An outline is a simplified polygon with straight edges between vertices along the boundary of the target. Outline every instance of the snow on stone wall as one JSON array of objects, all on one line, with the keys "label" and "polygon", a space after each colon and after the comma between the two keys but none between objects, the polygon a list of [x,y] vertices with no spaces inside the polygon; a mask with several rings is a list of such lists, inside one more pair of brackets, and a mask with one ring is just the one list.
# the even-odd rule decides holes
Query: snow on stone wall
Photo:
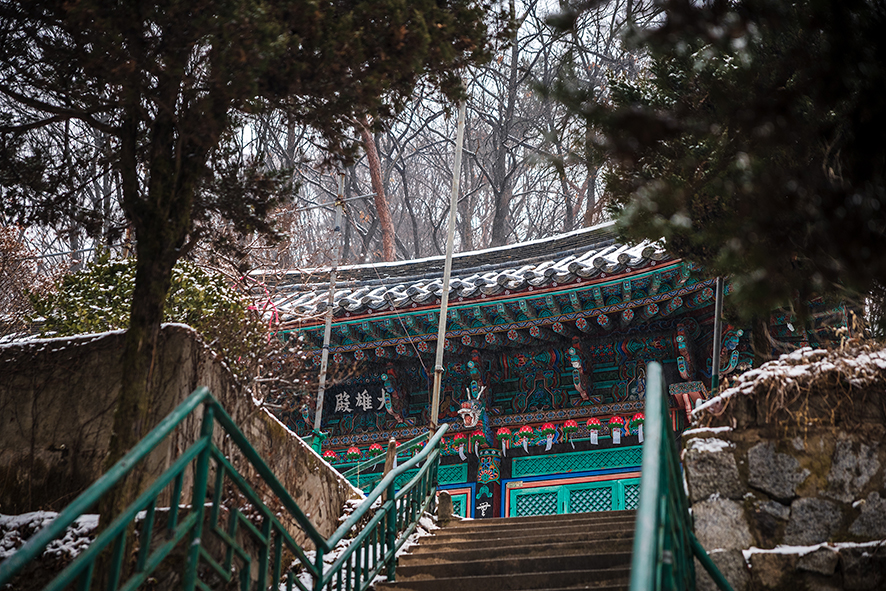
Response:
[{"label": "snow on stone wall", "polygon": [[[737,591],[752,589],[886,589],[886,420],[886,350],[871,345],[850,347],[843,351],[799,350],[742,375],[731,388],[696,412],[694,428],[684,432],[683,462],[697,537]],[[699,574],[699,589],[715,589],[707,574]]]}]

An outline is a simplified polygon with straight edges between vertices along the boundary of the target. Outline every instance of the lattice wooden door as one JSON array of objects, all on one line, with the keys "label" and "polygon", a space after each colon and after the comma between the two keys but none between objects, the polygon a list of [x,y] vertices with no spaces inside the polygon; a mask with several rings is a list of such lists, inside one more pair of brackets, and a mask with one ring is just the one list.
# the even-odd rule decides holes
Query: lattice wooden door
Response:
[{"label": "lattice wooden door", "polygon": [[510,516],[521,516],[608,511],[636,508],[639,496],[639,479],[630,479],[601,481],[545,487],[538,487],[510,490]]}]

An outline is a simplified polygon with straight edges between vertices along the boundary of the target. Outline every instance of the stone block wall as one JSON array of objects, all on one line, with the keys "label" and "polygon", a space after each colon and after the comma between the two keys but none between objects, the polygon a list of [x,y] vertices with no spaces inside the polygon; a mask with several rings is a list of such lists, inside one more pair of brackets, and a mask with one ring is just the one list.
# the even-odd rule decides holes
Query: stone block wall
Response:
[{"label": "stone block wall", "polygon": [[[747,388],[753,376],[700,415],[700,423],[683,434],[683,466],[697,538],[737,591],[779,589],[886,589],[886,419],[886,360],[876,380],[854,385],[848,380],[829,380],[830,387],[775,388],[772,382]],[[717,588],[699,566],[698,589]]]},{"label": "stone block wall", "polygon": [[[99,477],[109,442],[115,402],[123,378],[120,367],[123,332],[114,332],[101,335],[31,341],[0,347],[0,513],[15,514],[36,510],[60,510]],[[303,442],[253,401],[249,392],[202,343],[189,327],[169,324],[162,329],[156,366],[159,378],[154,394],[151,424],[156,424],[200,385],[208,387],[324,537],[334,532],[346,501],[360,494],[354,488]],[[197,411],[148,460],[146,483],[152,481],[198,436],[203,412]],[[216,428],[216,442],[238,469],[248,470],[245,461]],[[251,474],[251,478],[271,508],[278,502]],[[188,472],[181,501],[190,503],[191,477]],[[300,542],[306,536],[292,523],[289,532]]]}]

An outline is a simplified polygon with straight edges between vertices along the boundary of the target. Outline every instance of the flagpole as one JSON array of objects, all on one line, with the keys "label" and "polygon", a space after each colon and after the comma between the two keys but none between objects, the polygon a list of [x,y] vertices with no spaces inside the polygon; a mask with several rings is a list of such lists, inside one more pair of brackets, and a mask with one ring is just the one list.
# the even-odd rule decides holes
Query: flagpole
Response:
[{"label": "flagpole", "polygon": [[342,242],[340,238],[343,212],[344,194],[344,180],[345,176],[342,172],[339,177],[337,198],[335,204],[336,209],[333,233],[334,253],[333,263],[330,272],[330,279],[326,311],[318,390],[316,404],[312,446],[318,452],[325,437],[321,431],[322,414],[327,375],[335,290],[337,269],[342,255]]},{"label": "flagpole", "polygon": [[444,370],[443,361],[449,294],[449,289],[457,210],[464,131],[466,107],[466,102],[464,98],[459,105],[456,142],[454,162],[446,252],[437,339],[436,354],[429,426],[431,434],[437,430],[439,413],[441,383]]}]

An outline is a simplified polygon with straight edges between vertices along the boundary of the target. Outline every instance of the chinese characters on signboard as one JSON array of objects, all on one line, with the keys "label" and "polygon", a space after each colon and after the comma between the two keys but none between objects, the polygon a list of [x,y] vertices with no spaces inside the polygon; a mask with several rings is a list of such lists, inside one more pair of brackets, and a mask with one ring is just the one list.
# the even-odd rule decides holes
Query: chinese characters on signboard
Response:
[{"label": "chinese characters on signboard", "polygon": [[369,412],[381,411],[385,410],[385,405],[383,392],[381,385],[368,387],[356,387],[350,390],[339,390],[335,392],[330,392],[330,397],[334,406],[332,412],[336,414],[362,413]]}]

